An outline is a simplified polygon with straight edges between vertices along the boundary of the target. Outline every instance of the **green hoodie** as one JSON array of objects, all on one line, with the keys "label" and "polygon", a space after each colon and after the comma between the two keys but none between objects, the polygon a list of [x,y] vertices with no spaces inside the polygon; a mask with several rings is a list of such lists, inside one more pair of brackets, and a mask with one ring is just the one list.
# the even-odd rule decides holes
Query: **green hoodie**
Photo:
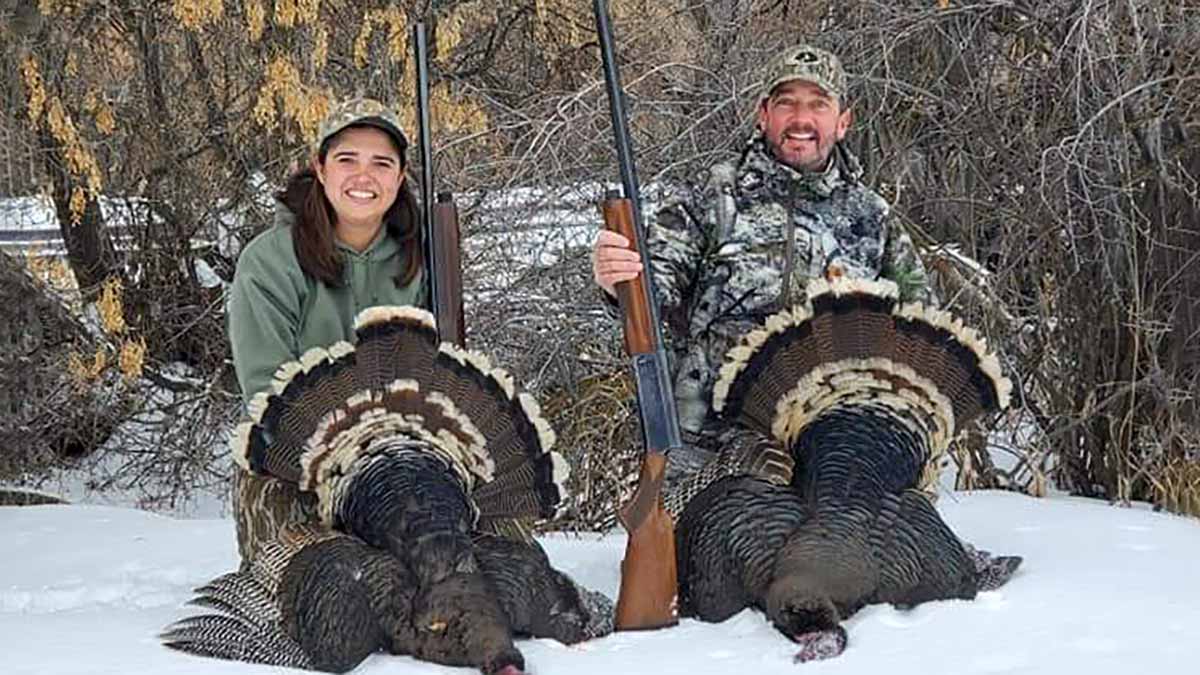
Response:
[{"label": "green hoodie", "polygon": [[254,238],[240,254],[229,298],[227,318],[235,369],[245,402],[268,386],[276,369],[284,362],[296,359],[310,348],[327,346],[340,340],[353,341],[354,318],[363,309],[378,305],[409,305],[428,306],[424,269],[404,288],[397,288],[393,280],[401,247],[384,229],[364,252],[360,253],[338,242],[338,247],[344,257],[344,285],[340,288],[333,288],[305,274],[296,256],[292,238],[292,226],[281,217],[273,227]]}]

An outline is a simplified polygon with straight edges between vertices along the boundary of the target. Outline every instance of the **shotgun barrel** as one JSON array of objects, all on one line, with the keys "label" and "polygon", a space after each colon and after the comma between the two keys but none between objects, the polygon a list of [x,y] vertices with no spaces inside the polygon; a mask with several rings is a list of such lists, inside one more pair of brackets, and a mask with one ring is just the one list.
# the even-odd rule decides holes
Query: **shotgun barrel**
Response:
[{"label": "shotgun barrel", "polygon": [[430,299],[440,339],[465,347],[465,330],[459,218],[452,194],[445,191],[435,193],[435,182],[433,164],[427,31],[424,21],[418,21],[413,30],[416,55],[418,132],[422,168],[421,187],[422,220],[425,230],[425,256],[428,263]]},{"label": "shotgun barrel", "polygon": [[616,288],[624,319],[623,331],[637,392],[644,450],[638,484],[631,499],[618,510],[618,517],[629,534],[621,575],[615,622],[617,630],[650,629],[677,624],[677,578],[673,521],[663,508],[662,487],[669,453],[682,444],[662,338],[649,255],[642,235],[643,227],[640,195],[609,16],[606,0],[593,0],[617,156],[621,174],[622,192],[610,191],[601,207],[606,227],[625,236],[640,254],[644,272],[634,279],[618,284]]}]

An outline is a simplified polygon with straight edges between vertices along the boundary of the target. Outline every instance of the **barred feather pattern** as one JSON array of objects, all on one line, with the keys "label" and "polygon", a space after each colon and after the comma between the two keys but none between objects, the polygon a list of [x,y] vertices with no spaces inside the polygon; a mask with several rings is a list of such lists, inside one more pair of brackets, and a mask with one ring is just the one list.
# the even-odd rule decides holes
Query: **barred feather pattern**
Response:
[{"label": "barred feather pattern", "polygon": [[[254,400],[235,440],[235,458],[253,474],[269,476],[268,488],[247,484],[245,506],[266,508],[266,519],[239,513],[239,534],[254,557],[244,575],[260,586],[230,598],[204,600],[218,618],[186,620],[204,625],[254,625],[240,634],[260,636],[256,661],[338,671],[352,667],[373,651],[386,650],[448,665],[474,666],[489,674],[524,665],[508,617],[518,617],[520,632],[572,641],[603,633],[611,605],[553,569],[529,532],[530,520],[553,515],[563,500],[568,467],[552,447],[555,439],[535,400],[481,355],[437,342],[431,315],[411,308],[373,308],[359,316],[356,347],[340,344],[280,367],[271,390]],[[213,656],[246,657],[230,640],[208,640]],[[479,546],[472,541],[484,531],[516,534],[516,540]],[[329,538],[296,546],[297,529]],[[300,509],[268,497],[290,495],[305,502]],[[279,533],[277,540],[262,541],[258,531]],[[300,527],[292,521],[311,518],[311,523]],[[276,482],[294,489],[271,489]]]},{"label": "barred feather pattern", "polygon": [[266,475],[255,474],[238,468],[234,470],[231,504],[236,526],[239,552],[243,569],[247,569],[252,562],[259,557],[261,547],[274,543],[284,528],[320,522],[316,494],[300,492],[297,485]]},{"label": "barred feather pattern", "polygon": [[366,309],[358,315],[355,322],[356,334],[356,382],[358,390],[378,390],[398,379],[412,379],[425,384],[433,379],[433,361],[439,345],[435,319],[429,312],[413,307],[392,307],[382,306]]},{"label": "barred feather pattern", "polygon": [[232,572],[219,577],[196,589],[197,596],[189,604],[215,610],[221,613],[228,614],[253,625],[264,625],[279,624],[281,615],[275,601],[274,590],[252,575],[239,572]]},{"label": "barred feather pattern", "polygon": [[[900,305],[888,284],[819,281],[809,286],[806,303],[774,316],[731,350],[714,391],[714,409],[785,446],[794,466],[786,485],[748,476],[730,477],[711,472],[684,508],[676,531],[681,609],[705,620],[720,621],[747,606],[759,607],[781,632],[805,646],[826,636],[845,638],[840,622],[865,604],[879,602],[912,605],[931,600],[974,597],[983,578],[972,557],[918,488],[930,476],[928,469],[962,424],[1006,405],[1011,387],[979,335],[948,314],[913,305]],[[1011,573],[1019,559],[1007,558],[992,566]]]},{"label": "barred feather pattern", "polygon": [[331,475],[343,474],[360,456],[375,453],[392,441],[415,442],[427,453],[440,459],[450,466],[469,489],[479,480],[491,480],[494,468],[492,461],[484,452],[484,440],[470,420],[460,415],[452,401],[437,393],[424,393],[414,380],[397,380],[378,392],[364,392],[351,398],[325,416],[308,442],[301,460],[301,489],[313,490],[330,480]]},{"label": "barred feather pattern", "polygon": [[779,442],[752,429],[735,426],[720,434],[721,449],[698,470],[678,481],[664,487],[664,509],[673,520],[677,520],[688,503],[709,485],[723,478],[742,476],[755,477],[775,484],[786,485],[793,480],[794,462],[790,453]]},{"label": "barred feather pattern", "polygon": [[[327,349],[313,348],[304,353],[298,361],[282,364],[277,370],[270,390],[257,394],[251,405],[254,430],[261,432],[250,436],[261,451],[254,455],[264,463],[265,472],[292,482],[299,482],[298,463],[321,418],[313,415],[311,411],[318,410],[329,401],[342,400],[360,390],[356,377],[357,354],[348,343],[340,342]],[[273,452],[264,452],[269,445]]]},{"label": "barred feather pattern", "polygon": [[261,629],[235,617],[222,614],[210,614],[182,620],[171,626],[160,637],[166,647],[199,656],[251,663],[306,669],[313,669],[312,663],[297,643],[277,628]]},{"label": "barred feather pattern", "polygon": [[446,665],[476,666],[489,675],[509,665],[523,668],[523,658],[511,640],[515,634],[573,643],[612,632],[612,603],[601,594],[588,591],[551,566],[541,546],[475,533],[468,555],[479,561],[477,570],[458,570],[424,583],[403,560],[351,537],[315,526],[298,525],[282,528],[277,539],[263,544],[245,570],[223,575],[198,588],[192,604],[211,612],[177,621],[160,635],[167,647],[202,656],[331,672],[346,672],[376,651],[404,654]]},{"label": "barred feather pattern", "polygon": [[[284,530],[279,541],[266,546],[247,572],[227,574],[199,589],[196,603],[216,610],[220,613],[191,617],[169,627],[162,637],[169,647],[205,656],[334,672],[346,672],[375,651],[408,654],[448,665],[475,665],[490,673],[494,664],[522,663],[513,642],[504,612],[529,612],[518,604],[501,610],[480,573],[455,573],[424,586],[400,559],[345,535],[303,527]],[[308,535],[303,546],[287,539],[298,532]],[[545,568],[532,570],[538,576],[553,573],[546,560]]]},{"label": "barred feather pattern", "polygon": [[751,331],[728,353],[714,390],[712,408],[791,447],[804,428],[827,410],[872,402],[891,409],[897,421],[926,436],[931,460],[936,460],[956,433],[977,416],[1006,407],[1012,384],[1001,375],[998,361],[978,334],[948,313],[914,304],[899,304],[892,283],[849,280],[830,282],[815,280],[808,288],[805,303],[769,317],[762,328]]},{"label": "barred feather pattern", "polygon": [[480,354],[438,341],[432,314],[412,307],[377,307],[365,311],[356,319],[356,345],[341,343],[308,352],[298,361],[280,366],[273,385],[250,403],[249,420],[239,426],[234,438],[235,459],[250,471],[271,475],[318,494],[327,524],[335,508],[327,501],[334,493],[331,483],[345,482],[351,467],[360,466],[360,454],[383,453],[400,441],[443,460],[457,475],[477,512],[492,529],[528,529],[527,522],[554,516],[564,502],[568,465],[552,447],[556,438],[534,399],[518,388],[509,374]]}]

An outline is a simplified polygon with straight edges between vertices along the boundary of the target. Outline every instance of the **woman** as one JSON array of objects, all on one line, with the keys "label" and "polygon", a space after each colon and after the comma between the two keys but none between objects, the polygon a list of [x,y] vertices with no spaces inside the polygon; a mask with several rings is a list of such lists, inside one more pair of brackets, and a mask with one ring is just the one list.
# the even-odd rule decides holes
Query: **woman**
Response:
[{"label": "woman", "polygon": [[[417,200],[405,181],[407,140],[394,113],[375,100],[353,98],[335,107],[322,124],[310,165],[293,174],[278,196],[276,224],[252,240],[239,256],[227,313],[234,365],[244,402],[269,386],[279,364],[298,359],[307,349],[352,339],[354,318],[362,310],[373,305],[429,305]],[[316,520],[313,496],[298,493],[294,485],[235,471],[233,506],[236,515],[240,553],[244,563],[252,557],[260,542],[272,539],[283,524]]]},{"label": "woman", "polygon": [[[611,604],[554,570],[541,547],[491,535],[520,527],[512,520],[546,516],[562,502],[565,460],[549,450],[554,435],[535,407],[514,391],[510,376],[480,360],[439,359],[437,350],[414,348],[410,354],[378,334],[375,355],[395,366],[382,381],[395,386],[378,407],[363,404],[362,391],[337,391],[349,383],[379,395],[380,384],[363,384],[381,371],[367,336],[338,363],[356,370],[314,370],[250,417],[263,423],[231,444],[241,458],[316,476],[326,469],[337,478],[321,478],[315,490],[301,492],[294,481],[235,469],[233,503],[244,577],[222,577],[207,587],[217,614],[186,622],[166,638],[169,645],[204,655],[343,672],[379,649],[449,665],[472,665],[495,675],[519,675],[525,661],[512,642],[516,632],[574,642],[610,631]],[[271,386],[277,369],[313,348],[355,339],[354,320],[366,308],[381,305],[428,305],[417,202],[405,183],[406,140],[394,115],[377,102],[359,99],[339,105],[322,125],[311,166],[293,175],[279,196],[281,221],[249,243],[239,258],[227,314],[235,368],[246,403]],[[307,468],[289,441],[275,445],[271,436],[298,418],[314,424],[336,414],[340,433],[306,448]],[[317,525],[323,521],[352,537],[323,539],[327,532],[292,525]],[[521,423],[531,431],[484,444],[484,433],[499,435]],[[469,489],[484,482],[504,488],[478,497]],[[316,492],[324,493],[324,520],[317,508]],[[418,341],[433,331],[410,330]],[[255,587],[258,576],[276,579]]]},{"label": "woman", "polygon": [[426,306],[428,296],[423,265],[421,231],[416,200],[405,179],[407,141],[393,112],[371,99],[353,99],[337,106],[322,124],[311,165],[292,175],[280,194],[276,225],[251,241],[239,257],[229,305],[228,322],[235,369],[245,402],[269,384],[279,364],[296,359],[309,348],[352,338],[354,316],[364,308],[381,304]]}]

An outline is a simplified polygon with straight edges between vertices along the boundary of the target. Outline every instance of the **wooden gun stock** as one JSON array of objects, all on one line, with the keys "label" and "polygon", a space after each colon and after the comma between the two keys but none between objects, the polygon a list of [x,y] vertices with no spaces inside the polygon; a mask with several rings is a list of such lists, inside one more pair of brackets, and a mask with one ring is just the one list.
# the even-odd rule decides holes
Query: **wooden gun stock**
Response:
[{"label": "wooden gun stock", "polygon": [[439,192],[432,210],[433,225],[429,230],[432,238],[431,249],[434,260],[433,273],[437,278],[433,285],[435,296],[433,302],[439,336],[442,341],[451,342],[461,347],[465,346],[465,325],[462,292],[463,288],[460,243],[460,229],[457,209],[451,194],[447,192]]},{"label": "wooden gun stock", "polygon": [[[618,509],[618,518],[629,535],[621,570],[621,584],[616,607],[615,626],[618,630],[653,629],[677,624],[677,577],[674,524],[664,508],[661,491],[667,463],[666,448],[648,439],[656,433],[652,426],[661,424],[653,398],[664,396],[662,379],[665,375],[649,300],[644,274],[616,285],[616,290],[624,318],[624,336],[627,353],[634,359],[634,374],[638,384],[639,405],[646,448],[636,489],[630,500]],[[636,248],[638,238],[631,202],[625,198],[609,196],[601,206],[606,228],[624,235]]]},{"label": "wooden gun stock", "polygon": [[646,455],[643,459],[637,488],[631,500],[618,511],[618,515],[629,536],[621,569],[621,580],[613,625],[618,630],[646,630],[672,626],[678,624],[677,587],[677,570],[674,523],[662,504],[661,488],[666,466],[666,455]]}]

